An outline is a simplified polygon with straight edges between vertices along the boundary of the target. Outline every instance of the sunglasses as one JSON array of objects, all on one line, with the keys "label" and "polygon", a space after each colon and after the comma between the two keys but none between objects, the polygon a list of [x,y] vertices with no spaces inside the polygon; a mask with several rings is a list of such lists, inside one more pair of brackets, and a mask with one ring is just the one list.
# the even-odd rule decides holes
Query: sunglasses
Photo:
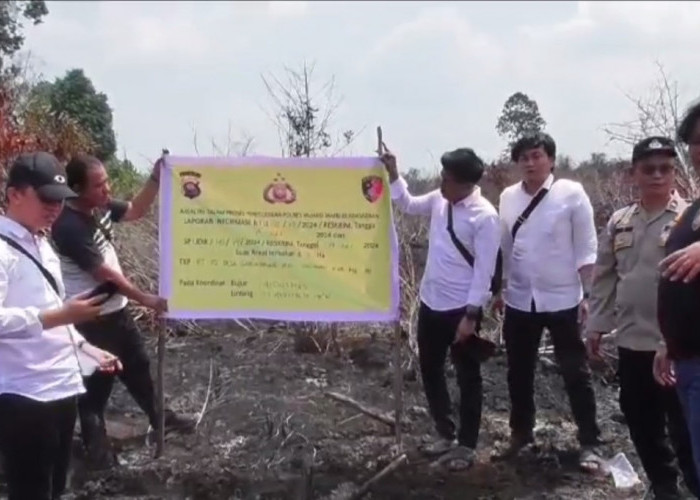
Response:
[{"label": "sunglasses", "polygon": [[674,166],[666,164],[660,165],[656,165],[644,164],[640,166],[640,170],[643,174],[651,176],[658,172],[659,174],[663,175],[667,175],[672,172],[675,168]]}]

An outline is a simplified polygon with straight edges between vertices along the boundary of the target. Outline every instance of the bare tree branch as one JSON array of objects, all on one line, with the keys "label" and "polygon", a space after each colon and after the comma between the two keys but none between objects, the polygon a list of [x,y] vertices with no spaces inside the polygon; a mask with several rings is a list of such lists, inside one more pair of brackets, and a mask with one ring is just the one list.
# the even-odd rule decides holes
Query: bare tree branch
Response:
[{"label": "bare tree branch", "polygon": [[[630,145],[634,144],[643,138],[652,135],[659,135],[674,138],[676,134],[677,129],[681,119],[680,94],[678,87],[678,82],[670,78],[661,62],[655,61],[658,75],[647,91],[646,95],[640,96],[624,90],[623,94],[632,105],[637,115],[633,120],[607,124],[602,128],[608,137],[608,142],[618,142]],[[694,196],[697,191],[697,181],[695,172],[690,166],[687,149],[677,144],[679,164],[678,186],[689,196]]]}]

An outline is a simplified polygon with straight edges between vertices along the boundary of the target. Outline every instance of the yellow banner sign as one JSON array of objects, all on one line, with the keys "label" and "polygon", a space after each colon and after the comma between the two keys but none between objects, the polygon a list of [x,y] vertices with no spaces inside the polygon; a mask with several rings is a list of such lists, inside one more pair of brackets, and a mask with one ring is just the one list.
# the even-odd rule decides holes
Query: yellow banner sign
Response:
[{"label": "yellow banner sign", "polygon": [[397,242],[391,216],[390,195],[384,169],[377,158],[282,159],[257,157],[245,158],[202,158],[168,157],[162,174],[160,216],[160,293],[169,300],[169,317],[182,319],[251,318],[293,321],[389,321],[398,319],[399,292]]}]

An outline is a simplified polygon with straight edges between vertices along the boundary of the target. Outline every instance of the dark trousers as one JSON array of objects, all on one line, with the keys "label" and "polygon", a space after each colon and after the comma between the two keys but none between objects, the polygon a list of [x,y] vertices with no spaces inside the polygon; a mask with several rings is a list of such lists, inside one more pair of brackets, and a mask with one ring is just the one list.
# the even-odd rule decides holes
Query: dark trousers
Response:
[{"label": "dark trousers", "polygon": [[[440,436],[447,439],[455,439],[456,427],[451,417],[452,409],[444,371],[447,354],[455,338],[458,325],[465,313],[464,309],[448,311],[433,311],[422,302],[419,311],[417,336],[419,351],[419,359],[422,378],[430,412]],[[453,350],[451,358],[455,366],[460,394],[460,403],[459,408],[460,424],[457,436],[459,444],[474,449],[477,444],[480,426],[482,407],[482,380],[479,360],[469,352],[471,347],[467,344],[462,348]]]},{"label": "dark trousers", "polygon": [[48,402],[40,402],[14,394],[1,394],[0,399],[0,452],[4,466],[9,493],[8,500],[55,500],[60,498],[66,487],[71,453],[72,440],[76,417],[76,397]]},{"label": "dark trousers", "polygon": [[513,435],[521,437],[531,436],[534,428],[535,420],[534,387],[535,372],[541,338],[544,327],[549,330],[553,343],[555,357],[561,371],[575,422],[578,427],[578,439],[581,445],[592,445],[598,442],[600,432],[596,419],[596,404],[585,346],[581,336],[578,320],[578,308],[574,308],[555,312],[525,312],[506,306],[503,330],[508,364],[507,377],[511,404],[510,425]]},{"label": "dark trousers", "polygon": [[[93,321],[77,325],[78,329],[88,342],[117,356],[122,361],[123,369],[118,376],[136,402],[148,417],[150,425],[155,428],[158,423],[154,385],[150,370],[150,361],[137,326],[129,310],[127,308],[102,316]],[[87,392],[79,399],[79,411],[83,441],[87,447],[97,432],[100,437],[104,431],[104,412],[113,387],[114,376],[97,372],[85,380]]]},{"label": "dark trousers", "polygon": [[676,386],[687,424],[693,449],[693,454],[696,470],[696,474],[700,477],[700,357],[693,357],[691,358],[676,360],[675,367],[677,382]]},{"label": "dark trousers", "polygon": [[[665,388],[656,383],[653,376],[653,361],[655,353],[647,351],[635,351],[619,347],[619,359],[618,370],[620,382],[620,408],[626,419],[632,441],[652,487],[661,488],[676,486],[678,478],[678,470],[674,461],[674,450],[687,487],[698,497],[698,482],[695,470],[690,439],[680,401],[674,388]],[[669,444],[667,437],[667,429],[673,448]]]}]

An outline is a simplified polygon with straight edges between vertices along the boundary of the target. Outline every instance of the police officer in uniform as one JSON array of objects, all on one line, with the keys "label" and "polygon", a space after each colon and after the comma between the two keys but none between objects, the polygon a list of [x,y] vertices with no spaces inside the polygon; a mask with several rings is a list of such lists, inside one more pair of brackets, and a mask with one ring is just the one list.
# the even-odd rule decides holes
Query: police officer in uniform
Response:
[{"label": "police officer in uniform", "polygon": [[631,175],[639,193],[639,200],[616,211],[599,235],[599,245],[590,301],[590,315],[587,326],[587,344],[591,357],[598,358],[601,336],[617,329],[616,341],[619,355],[620,407],[628,424],[631,438],[649,480],[656,499],[681,499],[678,484],[678,472],[667,436],[668,430],[686,485],[697,497],[698,483],[693,464],[690,441],[678,396],[674,391],[655,382],[652,369],[655,353],[662,339],[657,319],[657,297],[655,293],[659,277],[658,265],[664,256],[664,245],[674,222],[688,205],[673,189],[675,179],[676,151],[674,141],[663,137],[649,137],[639,142],[633,149]]}]

